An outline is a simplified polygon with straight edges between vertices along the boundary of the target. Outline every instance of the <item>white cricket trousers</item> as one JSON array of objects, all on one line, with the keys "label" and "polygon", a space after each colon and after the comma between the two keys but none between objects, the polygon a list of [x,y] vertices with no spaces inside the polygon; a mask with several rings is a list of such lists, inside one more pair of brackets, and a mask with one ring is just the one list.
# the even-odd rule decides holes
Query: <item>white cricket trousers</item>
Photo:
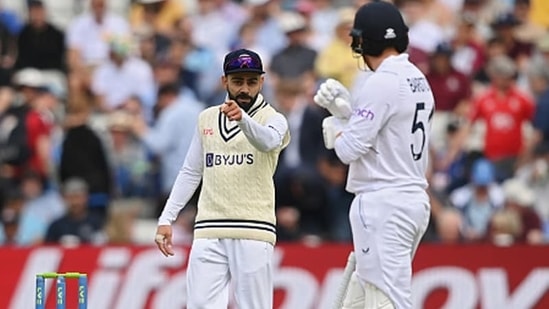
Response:
[{"label": "white cricket trousers", "polygon": [[229,284],[232,280],[234,292],[234,300],[238,309],[273,309],[273,269],[272,260],[274,247],[270,243],[261,241],[238,239],[193,239],[187,270],[187,309],[227,309],[229,300]]},{"label": "white cricket trousers", "polygon": [[430,216],[430,208],[429,197],[425,191],[419,188],[414,191],[407,191],[388,189],[358,194],[352,203],[349,215],[351,224],[357,266],[356,271],[360,281],[372,284],[386,294],[392,301],[395,309],[411,309],[413,305],[411,292],[412,262],[415,253],[421,239],[427,228]]}]

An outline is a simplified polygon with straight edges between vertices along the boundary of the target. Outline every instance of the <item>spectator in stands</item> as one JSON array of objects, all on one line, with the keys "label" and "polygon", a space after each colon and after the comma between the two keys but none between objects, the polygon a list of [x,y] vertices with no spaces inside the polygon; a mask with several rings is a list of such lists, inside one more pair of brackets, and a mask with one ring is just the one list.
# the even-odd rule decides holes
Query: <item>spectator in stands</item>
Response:
[{"label": "spectator in stands", "polygon": [[152,108],[154,104],[155,91],[153,73],[152,69],[148,63],[137,56],[136,57],[132,38],[127,36],[114,36],[109,39],[109,58],[97,67],[93,73],[91,88],[97,98],[98,110],[102,112],[109,112],[118,108],[127,100],[133,96],[137,96],[141,100],[146,117],[149,122],[152,118]]},{"label": "spectator in stands", "polygon": [[[198,0],[197,12],[189,16],[192,25],[190,41],[194,44],[212,51],[214,55],[211,59],[218,59],[223,57],[229,50],[230,45],[234,41],[242,22],[233,18],[226,19],[226,16],[222,10],[223,8],[219,1],[209,0]],[[217,77],[220,76],[218,72]]]},{"label": "spectator in stands", "polygon": [[21,69],[30,67],[42,70],[51,70],[61,72],[65,72],[65,42],[64,33],[48,22],[46,14],[46,9],[42,0],[31,0],[28,5],[28,12],[29,20],[24,26],[18,38],[18,51],[17,60],[15,63],[15,69]]},{"label": "spectator in stands", "polygon": [[462,12],[474,16],[476,21],[476,27],[480,36],[483,40],[487,40],[493,36],[492,24],[498,17],[509,12],[512,8],[509,4],[511,2],[496,0],[464,0],[463,5]]},{"label": "spectator in stands", "polygon": [[154,71],[157,90],[164,85],[176,83],[181,86],[182,90],[187,94],[191,94],[208,105],[218,104],[220,102],[214,99],[217,90],[223,91],[223,100],[226,93],[226,89],[218,89],[220,84],[219,73],[219,68],[213,65],[220,61],[215,58],[214,51],[209,48],[196,45],[192,39],[190,29],[188,29],[189,19],[186,18],[177,24],[176,33],[176,37],[172,39],[165,53],[161,55],[154,65]]},{"label": "spectator in stands", "polygon": [[515,36],[518,41],[529,43],[534,43],[546,33],[546,27],[543,27],[536,23],[531,19],[529,15],[532,8],[531,4],[532,0],[514,0],[514,6],[513,13],[519,23],[515,29]]},{"label": "spectator in stands", "polygon": [[283,49],[287,44],[287,39],[277,18],[279,11],[278,1],[274,0],[243,0],[243,4],[250,10],[250,16],[248,20],[250,22],[257,28],[255,40],[258,46],[262,46],[268,54],[273,55]]},{"label": "spectator in stands", "polygon": [[506,56],[506,51],[504,42],[500,37],[495,37],[488,40],[485,44],[485,54],[486,58],[485,63],[476,73],[473,78],[474,82],[474,94],[482,93],[489,86],[490,82],[490,78],[487,71],[487,67],[486,63],[488,63],[493,59],[502,56]]},{"label": "spectator in stands", "polygon": [[288,121],[289,129],[293,137],[292,143],[282,151],[279,161],[278,172],[287,171],[295,171],[290,174],[298,173],[302,169],[306,169],[315,170],[319,158],[325,149],[322,139],[321,123],[326,114],[325,110],[312,103],[305,94],[305,90],[306,86],[301,78],[295,79],[284,79],[280,80],[275,90],[276,99],[275,103],[278,109],[287,117]]},{"label": "spectator in stands", "polygon": [[18,246],[17,235],[19,227],[19,223],[20,219],[16,211],[10,208],[2,208],[0,211],[0,246]]},{"label": "spectator in stands", "polygon": [[500,14],[491,25],[494,32],[494,36],[501,38],[503,40],[506,50],[506,54],[518,64],[519,70],[523,68],[532,53],[532,44],[530,43],[519,41],[516,37],[515,31],[517,26],[519,25],[519,21],[512,12]]},{"label": "spectator in stands", "polygon": [[423,3],[424,14],[424,18],[433,22],[440,27],[443,32],[445,37],[448,37],[450,33],[453,33],[457,18],[459,19],[451,9],[447,1],[429,0],[421,0]]},{"label": "spectator in stands", "polygon": [[108,59],[109,49],[107,38],[114,36],[122,36],[130,34],[130,27],[127,21],[123,17],[112,14],[107,9],[106,4],[106,0],[91,0],[90,3],[91,12],[87,12],[75,17],[71,22],[67,29],[66,36],[66,40],[68,51],[68,62],[69,68],[78,70],[84,73]]},{"label": "spectator in stands", "polygon": [[[307,13],[310,15],[310,27],[311,35],[309,40],[311,48],[319,52],[323,50],[334,37],[334,31],[336,28],[340,18],[338,9],[331,0],[296,0],[296,7],[302,14]],[[309,2],[310,8],[306,8],[307,2]]]},{"label": "spectator in stands", "polygon": [[86,182],[89,199],[88,204],[90,208],[90,213],[94,213],[100,220],[106,220],[113,187],[112,180],[112,176],[109,168],[107,154],[103,143],[98,133],[91,128],[88,124],[90,113],[90,107],[84,103],[78,102],[72,102],[65,121],[65,135],[62,143],[61,156],[59,164],[59,178],[62,183],[72,178],[77,178],[82,179]]},{"label": "spectator in stands", "polygon": [[468,78],[462,73],[457,71],[453,66],[451,60],[453,50],[451,45],[447,43],[440,43],[430,56],[429,63],[429,69],[426,77],[431,87],[436,103],[436,110],[433,117],[432,136],[433,147],[437,150],[444,141],[447,127],[453,120],[465,117],[469,109],[471,94],[471,84]]},{"label": "spectator in stands", "polygon": [[317,52],[307,45],[307,37],[309,33],[308,26],[304,17],[297,13],[289,12],[284,12],[280,17],[281,26],[288,39],[288,45],[278,52],[274,54],[271,63],[270,72],[274,74],[276,79],[291,78],[297,78],[307,76],[311,76],[314,72],[314,64],[316,60]]},{"label": "spectator in stands", "polygon": [[2,18],[12,15],[2,15],[6,12],[0,7],[0,86],[10,86],[13,72],[13,67],[17,57],[17,33],[10,31],[10,26],[2,21]]},{"label": "spectator in stands", "polygon": [[464,226],[463,218],[462,213],[458,210],[454,208],[450,207],[444,207],[437,215],[434,219],[437,233],[437,237],[436,242],[442,244],[458,244],[464,241],[462,233]]},{"label": "spectator in stands", "polygon": [[23,169],[23,165],[27,162],[29,155],[29,149],[27,139],[24,119],[20,114],[20,108],[12,108],[13,92],[10,88],[2,88],[0,91],[0,195],[6,193],[7,188],[17,182],[17,178]]},{"label": "spectator in stands", "polygon": [[532,62],[539,61],[540,65],[542,63],[545,65],[549,65],[549,29],[536,43],[533,57],[532,58]]},{"label": "spectator in stands", "polygon": [[429,15],[428,2],[421,0],[412,0],[402,2],[400,8],[406,20],[409,30],[409,40],[410,42],[408,50],[410,61],[417,65],[420,70],[426,73],[428,70],[429,55],[433,52],[438,44],[447,40],[443,27],[437,23],[436,16]]},{"label": "spectator in stands", "polygon": [[[62,138],[62,128],[59,122],[62,120],[64,109],[65,90],[61,88],[62,86],[57,83],[59,80],[55,81],[52,75],[45,74],[46,83],[41,89],[40,95],[33,104],[33,110],[37,113],[41,120],[48,129],[47,136],[42,137],[38,140],[44,145],[39,145],[44,153],[40,154],[43,159],[46,170],[47,177],[53,182],[55,181],[55,167],[58,163],[60,146]],[[30,130],[27,132],[34,132],[34,130]]]},{"label": "spectator in stands", "polygon": [[532,206],[535,202],[535,192],[529,188],[526,184],[519,179],[516,178],[512,178],[505,181],[502,185],[505,197],[505,208],[516,214],[520,220],[521,224],[521,229],[516,238],[517,243],[538,244],[544,243],[542,222],[540,217]]},{"label": "spectator in stands", "polygon": [[130,201],[126,199],[114,200],[112,204],[112,209],[109,213],[108,219],[105,225],[104,229],[106,240],[109,245],[131,245],[136,244],[135,239],[135,229],[136,217],[133,211],[129,211],[117,204],[121,202]]},{"label": "spectator in stands", "polygon": [[154,189],[150,180],[152,176],[152,166],[146,150],[143,144],[138,141],[132,134],[131,129],[133,118],[126,110],[117,110],[108,115],[108,120],[109,142],[106,148],[110,163],[110,167],[113,174],[114,187],[113,189],[115,198],[129,198],[136,197],[151,198],[154,192]]},{"label": "spectator in stands", "polygon": [[163,35],[156,33],[151,29],[145,28],[146,29],[133,30],[137,41],[138,47],[138,53],[142,59],[146,62],[151,66],[154,66],[155,62],[160,58],[166,55],[172,39]]},{"label": "spectator in stands", "polygon": [[[529,68],[529,85],[536,99],[535,111],[533,119],[534,135],[531,144],[531,149],[540,144],[549,144],[549,65],[549,61],[544,61],[544,59],[536,58],[531,64]],[[537,45],[540,52],[549,52],[549,34]]]},{"label": "spectator in stands", "polygon": [[24,198],[17,186],[12,186],[6,192],[3,205],[0,208],[0,245],[8,245],[19,246],[23,244],[20,240],[21,230],[21,216],[23,212]]},{"label": "spectator in stands", "polygon": [[255,24],[251,21],[246,21],[240,26],[237,38],[235,40],[231,45],[231,50],[236,50],[242,48],[256,51],[262,58],[265,67],[269,68],[272,57],[271,51],[268,50],[258,44],[257,35],[258,30]]},{"label": "spectator in stands", "polygon": [[451,155],[457,150],[463,146],[471,131],[471,124],[478,120],[483,120],[486,125],[486,131],[484,139],[484,155],[495,164],[497,181],[502,181],[513,176],[518,158],[524,155],[526,149],[523,139],[523,124],[531,121],[534,113],[535,105],[528,95],[516,87],[515,82],[517,71],[515,63],[509,58],[505,56],[500,56],[490,60],[487,68],[491,81],[491,87],[474,100],[469,123],[465,125],[461,133],[461,141],[455,145]]},{"label": "spectator in stands", "polygon": [[[187,73],[182,71],[184,70],[179,63],[170,57],[171,58],[165,59],[161,59],[155,62],[153,68],[153,72],[155,83],[155,88],[159,89],[167,85],[179,85],[187,87],[192,90],[197,89],[195,85],[191,83],[190,85],[183,81],[184,77]],[[196,76],[192,74],[192,77],[189,76],[192,82],[196,82]]]},{"label": "spectator in stands", "polygon": [[48,227],[45,238],[45,242],[50,244],[57,243],[66,246],[72,246],[89,243],[96,243],[101,242],[101,236],[103,224],[103,220],[89,211],[88,198],[88,186],[85,180],[78,178],[70,178],[63,182],[62,191],[66,207],[66,214],[60,218],[52,222]]},{"label": "spectator in stands", "polygon": [[[21,246],[28,246],[40,244],[42,243],[48,225],[64,213],[64,209],[62,201],[55,190],[47,189],[44,188],[44,181],[40,176],[35,173],[26,173],[23,178],[20,185],[12,185],[6,193],[4,204],[2,210],[6,211],[12,214],[10,217],[17,218],[17,222],[13,222],[12,226],[14,244]],[[0,242],[1,244],[3,236],[0,228]]]},{"label": "spectator in stands", "polygon": [[27,170],[31,170],[41,175],[45,180],[49,179],[52,170],[51,145],[51,131],[53,127],[53,120],[51,110],[52,106],[48,106],[49,101],[42,99],[47,85],[43,75],[39,70],[31,68],[27,68],[17,72],[14,78],[14,82],[17,88],[20,100],[17,113],[19,118],[25,125],[25,133],[29,155],[29,159],[25,164],[21,166],[20,174]]},{"label": "spectator in stands", "polygon": [[451,39],[451,43],[453,51],[452,58],[452,63],[454,68],[461,73],[469,77],[474,76],[485,64],[485,54],[484,45],[475,27],[476,22],[476,18],[470,14],[463,14],[458,20],[456,27],[456,32]]},{"label": "spectator in stands", "polygon": [[248,20],[249,16],[249,12],[243,4],[242,6],[242,1],[226,0],[213,0],[220,11],[224,19],[230,24],[234,24],[237,29]]},{"label": "spectator in stands", "polygon": [[486,236],[486,240],[490,243],[499,246],[510,246],[516,243],[518,237],[522,231],[522,227],[520,219],[517,213],[508,209],[497,209],[490,219],[488,230]]},{"label": "spectator in stands", "polygon": [[9,9],[2,3],[0,6],[0,22],[8,31],[12,36],[16,37],[20,32],[23,26],[23,22],[16,12]]},{"label": "spectator in stands", "polygon": [[464,148],[458,153],[451,158],[454,161],[446,161],[450,159],[448,154],[453,145],[458,141],[461,122],[455,119],[448,123],[445,131],[445,135],[440,140],[437,146],[436,140],[433,137],[430,147],[431,148],[432,176],[429,181],[432,190],[446,194],[450,193],[451,191],[468,183],[470,179],[467,173],[471,166],[470,162],[481,156],[475,152],[471,152]]},{"label": "spectator in stands", "polygon": [[212,66],[220,61],[215,57],[214,50],[203,46],[198,45],[188,37],[179,37],[173,40],[166,56],[165,61],[170,62],[177,66],[179,75],[179,82],[182,87],[192,90],[195,96],[202,101],[206,101],[216,89],[220,82],[218,69]]},{"label": "spectator in stands", "polygon": [[300,227],[300,215],[299,211],[296,207],[288,205],[277,205],[276,212],[277,224],[276,222],[277,240],[281,242],[294,242],[298,241],[302,238]]},{"label": "spectator in stands", "polygon": [[340,242],[352,242],[351,226],[348,217],[350,206],[354,196],[346,191],[345,187],[348,168],[338,158],[334,151],[324,150],[317,162],[319,173],[324,182],[323,189],[326,198],[326,202],[329,230],[329,234],[326,238],[333,241]]},{"label": "spectator in stands", "polygon": [[188,149],[195,131],[199,113],[204,109],[204,105],[200,102],[184,96],[181,91],[178,85],[171,84],[162,86],[158,91],[158,100],[155,107],[158,111],[158,115],[153,126],[148,126],[143,117],[135,117],[132,122],[132,131],[160,161],[160,193],[156,215],[158,216],[163,208],[172,186],[177,176],[185,158]]},{"label": "spectator in stands", "polygon": [[48,182],[43,177],[37,173],[30,171],[23,175],[20,186],[15,191],[19,191],[23,198],[23,203],[20,212],[20,216],[19,243],[26,245],[38,244],[42,242],[47,228],[50,223],[57,219],[65,213],[65,209],[63,201],[57,187],[47,186]]},{"label": "spectator in stands", "polygon": [[[277,188],[276,197],[277,209],[287,216],[284,228],[287,236],[292,235],[300,240],[304,241],[309,237],[316,240],[323,239],[331,239],[331,234],[330,225],[332,218],[329,217],[324,184],[317,171],[304,170],[299,174],[294,174],[294,177],[287,178],[283,186],[287,188],[286,192],[281,192],[281,188]],[[298,222],[299,229],[292,228],[292,223],[294,219]],[[291,213],[291,209],[297,210],[297,214]]]},{"label": "spectator in stands", "polygon": [[324,48],[320,50],[315,62],[315,69],[317,74],[323,78],[333,78],[339,81],[350,90],[357,74],[360,62],[349,53],[349,47],[351,43],[351,38],[349,34],[351,30],[355,12],[354,8],[346,7],[339,10],[338,23],[337,23],[334,34],[331,39]]},{"label": "spectator in stands", "polygon": [[495,173],[493,165],[486,159],[478,159],[472,166],[470,182],[469,184],[455,190],[451,193],[450,198],[451,203],[462,213],[464,220],[463,234],[465,241],[474,242],[482,240],[486,235],[489,221],[495,211],[503,206],[504,196],[501,188],[495,181]]},{"label": "spectator in stands", "polygon": [[[281,79],[278,83],[275,90],[275,103],[278,109],[288,120],[289,129],[293,137],[292,142],[281,152],[275,175],[275,187],[277,191],[277,205],[286,220],[283,227],[285,237],[301,237],[301,233],[320,235],[322,229],[316,224],[325,225],[326,209],[323,182],[318,171],[317,164],[320,156],[325,150],[322,140],[321,123],[325,115],[324,111],[311,103],[305,95],[305,86],[303,79],[296,78],[292,79]],[[295,222],[291,219],[299,220],[300,230],[295,229],[291,223]],[[295,213],[285,207],[293,208],[299,214],[295,217],[291,215]],[[308,197],[308,194],[317,195]],[[319,220],[323,223],[314,222]]]},{"label": "spectator in stands", "polygon": [[173,36],[173,25],[185,15],[185,10],[181,1],[173,0],[137,0],[130,10],[129,18],[131,26],[134,30],[137,30],[144,27],[153,29],[155,33],[167,36]]},{"label": "spectator in stands", "polygon": [[543,222],[546,233],[546,237],[549,241],[549,169],[549,144],[539,144],[534,150],[532,160],[519,168],[516,173],[516,177],[526,184],[531,189],[535,191],[535,201],[533,207],[540,216]]}]

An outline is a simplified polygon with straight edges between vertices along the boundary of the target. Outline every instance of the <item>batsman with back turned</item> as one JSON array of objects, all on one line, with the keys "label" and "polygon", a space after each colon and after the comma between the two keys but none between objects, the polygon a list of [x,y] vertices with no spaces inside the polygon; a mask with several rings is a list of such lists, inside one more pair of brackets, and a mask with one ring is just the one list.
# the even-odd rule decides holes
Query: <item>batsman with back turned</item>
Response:
[{"label": "batsman with back turned", "polygon": [[353,237],[354,257],[356,263],[342,294],[342,304],[336,305],[338,309],[412,309],[412,260],[428,224],[430,216],[430,202],[426,190],[428,185],[426,177],[431,120],[435,108],[433,95],[424,74],[409,60],[405,52],[408,46],[408,29],[398,9],[392,4],[381,1],[374,1],[364,5],[356,12],[352,32],[352,51],[361,57],[371,72],[368,77],[350,93],[339,81],[331,79],[321,84],[315,96],[315,102],[329,111],[333,115],[323,121],[324,142],[328,149],[334,149],[340,160],[350,166],[346,190],[355,194],[349,214]]}]

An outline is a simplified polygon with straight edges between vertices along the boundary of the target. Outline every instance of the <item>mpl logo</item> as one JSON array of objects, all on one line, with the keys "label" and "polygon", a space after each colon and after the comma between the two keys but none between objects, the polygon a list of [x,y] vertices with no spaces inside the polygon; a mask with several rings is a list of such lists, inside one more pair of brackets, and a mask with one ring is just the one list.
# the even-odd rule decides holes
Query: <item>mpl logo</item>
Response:
[{"label": "mpl logo", "polygon": [[228,166],[237,165],[241,165],[245,164],[250,165],[254,163],[254,157],[252,153],[234,154],[223,154],[205,153],[205,163],[206,167],[220,166],[223,165]]}]

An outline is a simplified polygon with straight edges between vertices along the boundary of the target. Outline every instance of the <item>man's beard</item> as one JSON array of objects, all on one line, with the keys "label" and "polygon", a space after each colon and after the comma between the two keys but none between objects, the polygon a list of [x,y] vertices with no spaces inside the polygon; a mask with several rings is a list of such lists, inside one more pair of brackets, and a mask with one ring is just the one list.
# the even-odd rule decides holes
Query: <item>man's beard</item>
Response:
[{"label": "man's beard", "polygon": [[[244,111],[248,111],[249,109],[253,104],[256,100],[258,95],[254,97],[242,93],[235,96],[228,91],[228,88],[227,91],[229,99],[234,100]],[[248,102],[245,101],[250,101]]]}]

